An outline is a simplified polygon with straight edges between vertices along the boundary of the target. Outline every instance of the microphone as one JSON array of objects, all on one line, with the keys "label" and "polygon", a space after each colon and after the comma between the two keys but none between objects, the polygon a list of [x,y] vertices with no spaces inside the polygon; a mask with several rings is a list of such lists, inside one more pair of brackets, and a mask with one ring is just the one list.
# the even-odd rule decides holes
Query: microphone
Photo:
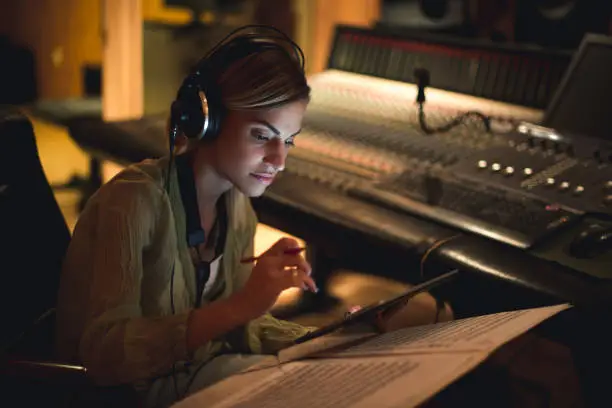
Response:
[{"label": "microphone", "polygon": [[421,104],[426,101],[425,92],[425,88],[430,85],[430,74],[428,70],[423,68],[414,68],[413,75],[416,81],[417,87],[418,87],[417,102]]}]

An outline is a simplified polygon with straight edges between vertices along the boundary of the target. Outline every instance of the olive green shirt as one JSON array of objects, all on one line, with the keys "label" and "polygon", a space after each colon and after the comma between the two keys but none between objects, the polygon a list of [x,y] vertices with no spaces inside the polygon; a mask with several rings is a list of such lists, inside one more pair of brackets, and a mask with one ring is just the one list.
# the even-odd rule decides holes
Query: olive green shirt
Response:
[{"label": "olive green shirt", "polygon": [[[196,303],[196,274],[186,242],[185,217],[176,172],[172,170],[168,195],[164,181],[168,162],[166,158],[146,161],[127,168],[103,186],[91,198],[78,220],[64,263],[57,307],[57,348],[59,357],[84,365],[95,382],[101,385],[136,384],[171,373],[176,362],[208,359],[222,351],[257,353],[272,353],[288,344],[294,339],[308,332],[308,328],[292,323],[278,320],[267,314],[226,336],[203,345],[191,356],[186,349],[186,332],[188,316]],[[239,263],[241,258],[252,256],[257,219],[248,198],[233,188],[223,195],[227,211],[227,232],[223,254],[216,279],[202,299],[202,307],[215,300],[228,297],[244,285],[253,265]]]}]

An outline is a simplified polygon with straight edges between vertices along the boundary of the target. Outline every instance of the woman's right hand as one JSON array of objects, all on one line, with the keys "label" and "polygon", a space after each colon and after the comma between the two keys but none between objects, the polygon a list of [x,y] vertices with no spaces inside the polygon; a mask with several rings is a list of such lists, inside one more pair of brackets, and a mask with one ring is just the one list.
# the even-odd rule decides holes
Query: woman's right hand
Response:
[{"label": "woman's right hand", "polygon": [[259,257],[252,271],[250,276],[242,290],[242,294],[248,304],[258,316],[266,312],[273,306],[281,292],[292,287],[296,287],[314,292],[318,290],[314,281],[311,277],[311,265],[299,254],[285,254],[287,250],[299,247],[298,241],[290,238],[282,238]]}]

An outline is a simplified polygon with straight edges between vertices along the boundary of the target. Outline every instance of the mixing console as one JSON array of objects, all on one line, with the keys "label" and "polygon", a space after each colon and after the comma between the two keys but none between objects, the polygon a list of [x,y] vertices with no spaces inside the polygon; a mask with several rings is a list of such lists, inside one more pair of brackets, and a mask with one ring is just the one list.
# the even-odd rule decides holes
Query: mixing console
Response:
[{"label": "mixing console", "polygon": [[[575,143],[571,138],[532,124],[540,121],[542,112],[536,109],[468,95],[433,88],[427,89],[426,117],[430,127],[445,124],[462,111],[475,110],[498,119],[493,122],[493,132],[487,133],[479,121],[471,120],[447,133],[427,135],[419,127],[416,99],[417,89],[413,84],[352,72],[331,69],[310,78],[313,94],[302,132],[288,160],[288,172],[329,186],[351,196],[477,234],[521,248],[530,248],[549,234],[572,224],[584,213],[609,213],[612,209],[612,172],[607,153],[601,151],[600,144]],[[356,37],[337,34],[337,50],[331,57],[336,64],[373,74],[380,71],[380,64],[390,64],[388,59],[378,57],[361,65],[349,62],[351,52],[357,57],[366,51],[345,44]],[[365,41],[372,49],[381,47],[382,42]],[[542,75],[541,79],[550,87],[553,79]],[[547,65],[561,64],[559,58]],[[529,71],[529,63],[522,66]],[[523,121],[517,128],[514,124]]]},{"label": "mixing console", "polygon": [[[479,122],[469,122],[446,133],[426,136],[418,127],[414,85],[331,70],[312,78],[313,97],[304,124],[304,128],[287,163],[288,172],[329,185],[349,195],[476,233],[523,248],[530,246],[550,232],[569,224],[586,207],[545,198],[537,192],[543,178],[547,189],[552,177],[564,170],[568,172],[575,160],[570,146],[545,147],[531,137],[514,131],[486,133]],[[491,115],[537,121],[541,112],[530,109],[432,89],[428,91],[427,120],[433,125],[446,122],[463,109],[476,109]],[[582,192],[574,192],[575,201],[588,197],[585,185]],[[580,190],[580,185],[573,182],[565,190]]]}]

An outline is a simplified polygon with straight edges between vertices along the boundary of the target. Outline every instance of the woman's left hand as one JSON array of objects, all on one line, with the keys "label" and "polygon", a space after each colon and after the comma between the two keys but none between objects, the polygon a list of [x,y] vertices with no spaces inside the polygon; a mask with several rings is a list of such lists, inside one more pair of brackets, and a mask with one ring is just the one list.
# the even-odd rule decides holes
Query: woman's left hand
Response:
[{"label": "woman's left hand", "polygon": [[410,302],[389,310],[377,319],[376,326],[383,332],[389,332],[408,327],[433,324],[452,319],[452,313],[448,308],[447,303],[442,303],[438,304],[436,300],[432,298],[432,302]]},{"label": "woman's left hand", "polygon": [[[397,330],[408,327],[435,323],[448,320],[447,315],[449,312],[444,304],[441,310],[437,310],[437,303],[434,307],[434,315],[430,315],[429,310],[418,310],[418,306],[409,307],[410,302],[388,310],[384,313],[377,316],[372,324],[381,332],[388,332]],[[353,313],[361,309],[361,306],[352,306],[346,314]],[[430,309],[428,305],[422,309]]]}]

